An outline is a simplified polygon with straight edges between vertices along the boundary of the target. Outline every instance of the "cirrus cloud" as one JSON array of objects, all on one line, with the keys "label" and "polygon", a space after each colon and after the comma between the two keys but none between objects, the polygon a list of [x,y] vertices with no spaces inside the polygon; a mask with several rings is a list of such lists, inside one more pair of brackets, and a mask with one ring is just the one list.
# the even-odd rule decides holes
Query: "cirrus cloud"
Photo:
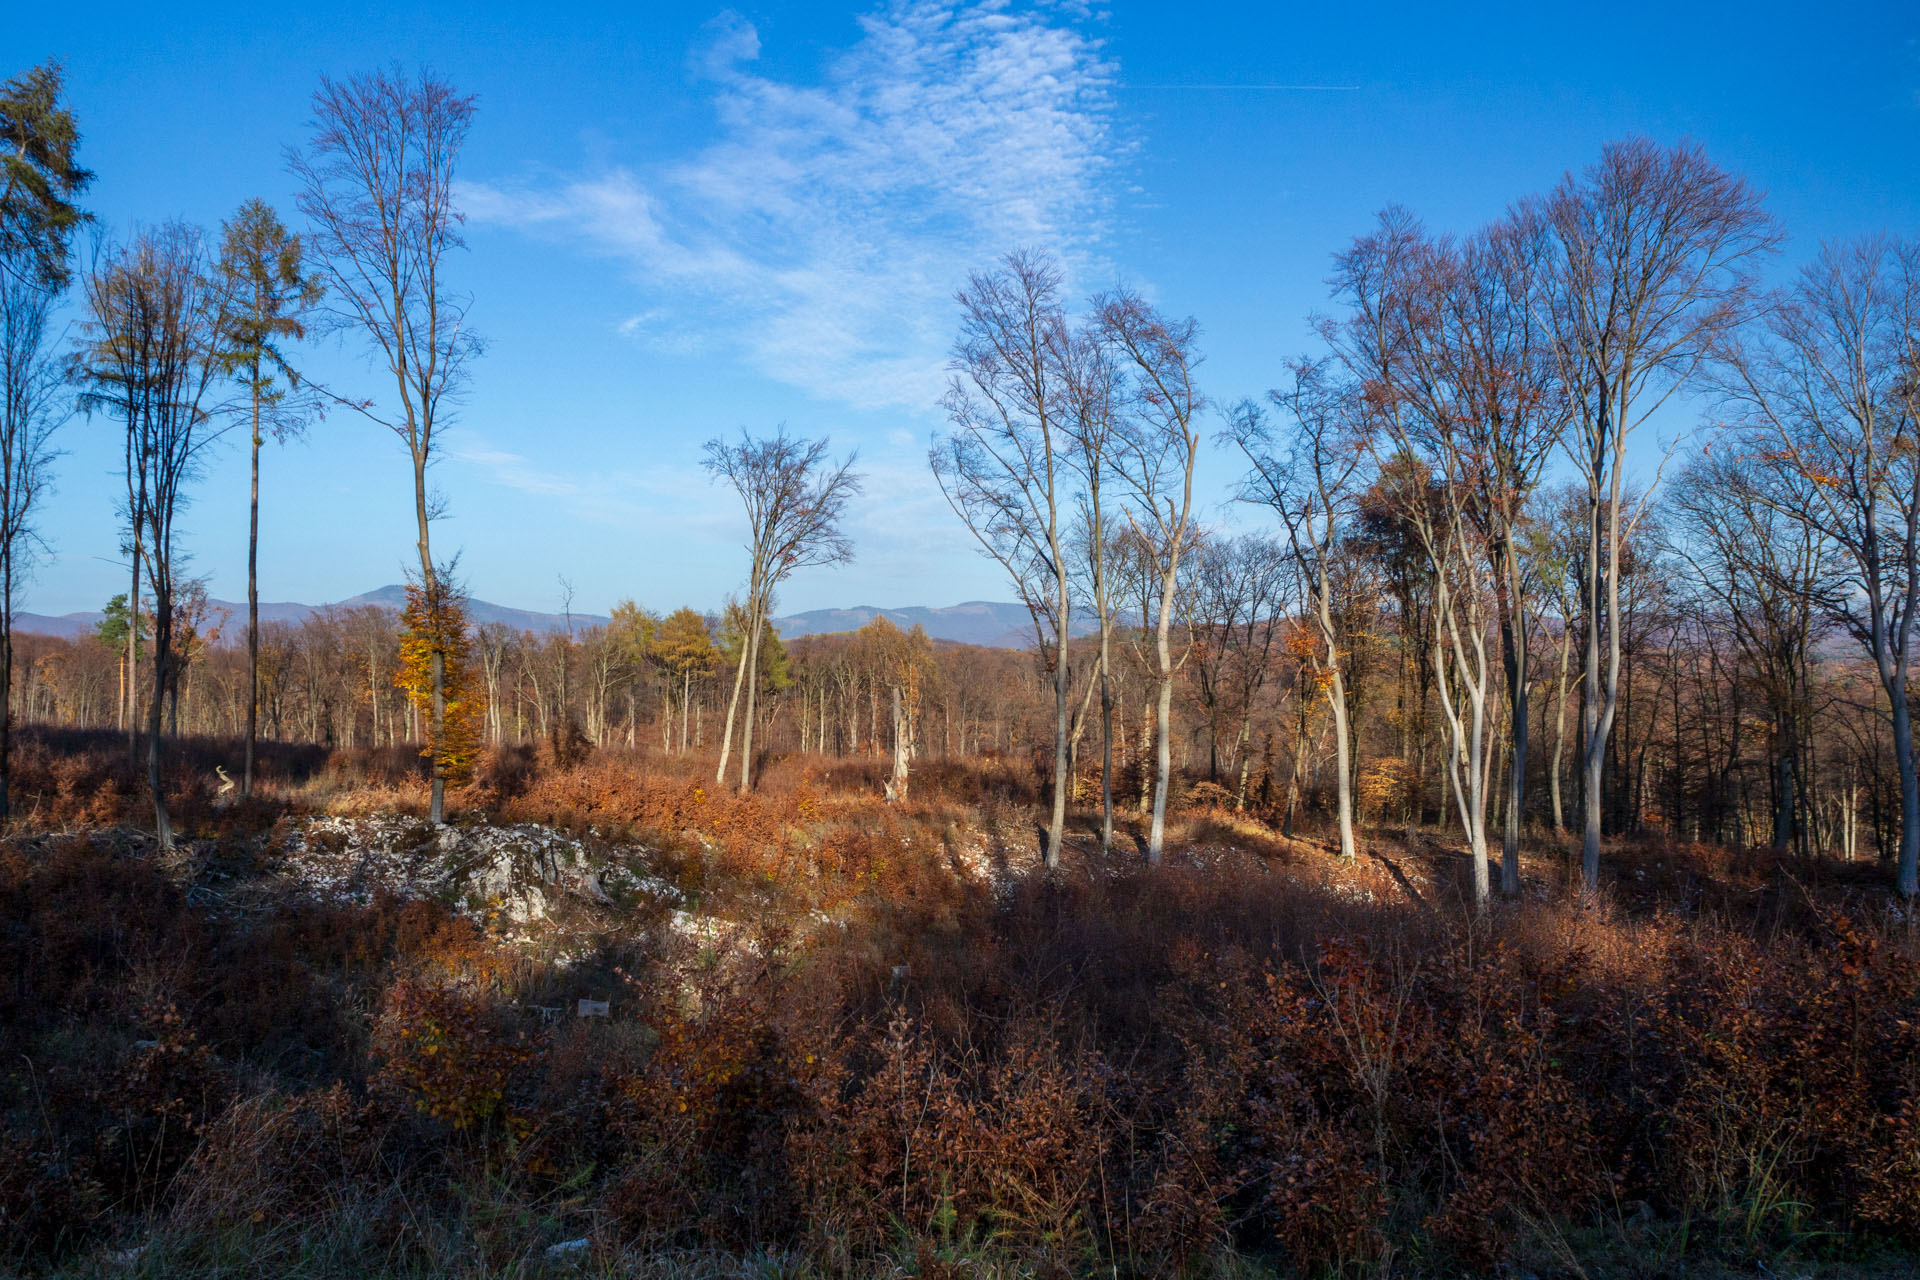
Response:
[{"label": "cirrus cloud", "polygon": [[1047,248],[1073,266],[1095,264],[1111,215],[1110,187],[1123,149],[1112,123],[1114,67],[1095,38],[1059,12],[989,1],[967,4],[898,2],[859,19],[859,39],[828,61],[816,84],[757,73],[761,36],[748,21],[730,11],[713,20],[689,64],[712,95],[719,137],[692,154],[649,170],[615,167],[545,183],[470,187],[462,194],[471,218],[564,236],[629,264],[641,298],[626,331],[663,351],[735,350],[760,373],[816,395],[862,408],[929,407],[938,396],[954,320],[952,295],[970,271],[1016,245]]}]

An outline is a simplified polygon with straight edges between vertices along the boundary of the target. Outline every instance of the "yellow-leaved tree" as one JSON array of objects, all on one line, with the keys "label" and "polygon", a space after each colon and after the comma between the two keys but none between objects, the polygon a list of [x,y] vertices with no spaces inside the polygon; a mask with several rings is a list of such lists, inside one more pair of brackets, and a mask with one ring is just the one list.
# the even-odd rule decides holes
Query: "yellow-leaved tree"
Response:
[{"label": "yellow-leaved tree", "polygon": [[[459,786],[471,777],[482,739],[486,699],[476,673],[463,596],[440,588],[432,601],[419,582],[409,581],[405,587],[407,602],[402,614],[400,661],[393,683],[422,711],[428,739],[420,753],[431,761],[437,777]],[[443,691],[444,707],[435,715],[436,664],[443,673],[437,689]]]},{"label": "yellow-leaved tree", "polygon": [[935,670],[931,640],[919,623],[904,633],[885,615],[877,614],[857,632],[856,657],[878,687],[891,688],[894,760],[892,776],[885,789],[889,802],[906,798],[911,758],[918,752],[918,733],[923,687]]}]

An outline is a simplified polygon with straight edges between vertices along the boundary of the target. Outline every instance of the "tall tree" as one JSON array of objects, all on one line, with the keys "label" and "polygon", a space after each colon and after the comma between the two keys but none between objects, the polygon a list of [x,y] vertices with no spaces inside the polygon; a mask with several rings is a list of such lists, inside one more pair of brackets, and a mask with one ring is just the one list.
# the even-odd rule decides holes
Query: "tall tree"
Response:
[{"label": "tall tree", "polygon": [[14,612],[19,592],[39,547],[34,520],[50,486],[54,433],[68,413],[63,370],[54,349],[51,324],[55,293],[40,283],[0,269],[0,820],[10,815],[13,711]]},{"label": "tall tree", "polygon": [[1589,894],[1598,888],[1602,811],[1601,781],[1619,701],[1622,629],[1620,581],[1622,550],[1642,509],[1624,504],[1628,444],[1664,403],[1696,381],[1721,341],[1751,310],[1760,261],[1777,246],[1777,231],[1750,185],[1716,166],[1695,146],[1660,147],[1643,138],[1606,145],[1598,162],[1581,175],[1570,175],[1531,212],[1543,221],[1554,251],[1553,278],[1539,305],[1558,372],[1572,405],[1567,448],[1586,493],[1586,545],[1584,553],[1583,886]]},{"label": "tall tree", "polygon": [[723,785],[744,689],[744,716],[741,720],[739,790],[750,790],[752,779],[752,743],[762,639],[778,585],[801,569],[851,561],[853,546],[841,527],[850,500],[861,491],[861,477],[853,470],[856,454],[836,465],[830,460],[828,439],[811,440],[790,436],[782,424],[771,436],[757,439],[743,431],[737,445],[718,437],[706,442],[703,465],[714,479],[725,478],[739,496],[748,519],[750,564],[741,657],[729,706],[715,782]]},{"label": "tall tree", "polygon": [[1069,462],[1081,476],[1079,524],[1087,574],[1087,598],[1095,613],[1098,632],[1096,679],[1100,701],[1102,754],[1100,847],[1103,855],[1111,852],[1114,827],[1113,783],[1115,699],[1112,646],[1115,623],[1114,577],[1109,564],[1115,526],[1106,484],[1119,443],[1119,403],[1125,391],[1109,343],[1103,340],[1096,323],[1069,334],[1063,350],[1064,430],[1070,439]]},{"label": "tall tree", "polygon": [[[306,148],[288,152],[288,167],[301,186],[297,206],[310,223],[330,291],[324,318],[337,330],[359,331],[394,380],[392,401],[358,400],[341,402],[394,433],[406,447],[411,463],[423,618],[441,618],[444,570],[433,558],[428,529],[445,505],[426,480],[453,402],[468,380],[468,366],[483,344],[464,324],[469,300],[455,290],[447,275],[447,255],[463,247],[462,216],[454,204],[454,169],[474,116],[474,101],[426,71],[411,77],[393,69],[336,81],[324,77],[313,99],[314,119]],[[447,708],[447,653],[436,646],[428,655],[429,740],[440,740]],[[431,783],[430,821],[444,821],[445,774],[435,753]]]},{"label": "tall tree", "polygon": [[1200,359],[1194,320],[1174,321],[1159,314],[1136,295],[1123,292],[1103,299],[1096,311],[1100,335],[1116,352],[1114,361],[1122,370],[1124,415],[1118,469],[1133,491],[1128,518],[1151,556],[1157,598],[1153,618],[1156,692],[1155,776],[1147,855],[1150,864],[1159,865],[1164,849],[1166,807],[1172,772],[1171,733],[1174,679],[1179,665],[1172,650],[1171,631],[1182,562],[1192,531],[1194,474],[1201,437],[1195,419],[1206,405],[1193,376]]},{"label": "tall tree", "polygon": [[301,378],[288,361],[284,345],[305,337],[304,314],[320,301],[324,291],[318,274],[307,269],[301,237],[288,233],[273,209],[260,199],[249,200],[224,227],[218,273],[229,297],[231,316],[222,356],[223,369],[241,386],[249,428],[250,466],[248,568],[248,688],[241,796],[251,796],[254,776],[259,694],[259,637],[257,563],[261,450],[266,432],[282,442],[301,431],[317,408],[317,400],[301,392]]},{"label": "tall tree", "polygon": [[1350,860],[1357,857],[1353,788],[1354,747],[1347,690],[1350,636],[1341,624],[1344,611],[1341,557],[1358,498],[1365,485],[1369,452],[1367,416],[1357,410],[1353,390],[1339,385],[1324,362],[1301,361],[1294,365],[1292,383],[1269,394],[1273,402],[1290,420],[1290,427],[1277,431],[1256,405],[1242,404],[1234,415],[1232,435],[1253,466],[1242,488],[1243,499],[1269,506],[1278,517],[1304,581],[1310,629],[1300,650],[1312,665],[1314,680],[1328,703],[1333,723],[1338,776],[1336,795],[1340,854]]},{"label": "tall tree", "polygon": [[64,70],[51,61],[0,84],[0,663],[0,819],[10,812],[13,651],[13,609],[36,544],[32,518],[49,485],[53,430],[64,417],[61,378],[52,349],[51,320],[57,298],[70,279],[71,237],[91,216],[75,204],[94,176],[76,163],[80,131],[64,96]]},{"label": "tall tree", "polygon": [[1756,492],[1777,510],[1832,542],[1847,568],[1827,594],[1827,606],[1865,649],[1881,685],[1900,783],[1901,818],[1895,887],[1906,898],[1920,892],[1920,765],[1916,764],[1909,699],[1911,645],[1920,605],[1920,241],[1876,238],[1825,246],[1734,359],[1728,390],[1759,442],[1767,484]]},{"label": "tall tree", "polygon": [[227,323],[227,297],[212,273],[203,232],[182,223],[169,223],[140,234],[129,247],[108,252],[86,278],[87,340],[80,359],[84,407],[108,409],[122,418],[130,436],[126,451],[135,475],[130,485],[137,566],[144,563],[153,601],[153,678],[147,720],[147,776],[155,810],[156,833],[163,850],[173,850],[173,833],[161,775],[162,714],[175,660],[175,603],[181,557],[175,524],[207,446],[218,436],[208,401],[217,379]]},{"label": "tall tree", "polygon": [[1492,762],[1494,705],[1490,700],[1486,613],[1497,623],[1512,733],[1501,873],[1503,893],[1519,892],[1518,832],[1523,807],[1528,737],[1528,587],[1521,547],[1525,505],[1561,439],[1565,403],[1535,315],[1544,293],[1546,240],[1539,218],[1510,217],[1462,243],[1427,235],[1405,211],[1388,209],[1377,228],[1337,259],[1335,285],[1351,316],[1322,328],[1353,374],[1367,385],[1384,441],[1431,473],[1431,480],[1390,488],[1389,497],[1404,499],[1403,521],[1425,553],[1435,590],[1435,677],[1456,750],[1449,768],[1477,872],[1484,868],[1486,773]]},{"label": "tall tree", "polygon": [[1005,568],[1032,617],[1043,657],[1051,657],[1054,710],[1052,801],[1044,858],[1049,869],[1058,866],[1070,788],[1072,567],[1067,555],[1074,493],[1064,360],[1071,347],[1056,266],[1043,255],[1022,251],[1008,254],[997,269],[972,275],[958,295],[962,322],[950,366],[954,373],[944,401],[951,429],[932,444],[928,459],[945,496],[989,556]]},{"label": "tall tree", "polygon": [[0,271],[12,275],[20,284],[37,284],[55,291],[64,287],[70,278],[71,235],[91,217],[74,203],[94,177],[75,162],[80,137],[73,113],[64,100],[64,68],[57,62],[48,62],[0,84]]}]

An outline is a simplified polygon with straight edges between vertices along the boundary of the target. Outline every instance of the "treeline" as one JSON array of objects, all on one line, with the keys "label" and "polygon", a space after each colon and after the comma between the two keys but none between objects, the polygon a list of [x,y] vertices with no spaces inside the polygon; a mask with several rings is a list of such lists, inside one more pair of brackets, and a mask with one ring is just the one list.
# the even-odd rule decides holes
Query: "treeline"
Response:
[{"label": "treeline", "polygon": [[[617,746],[670,754],[711,753],[717,746],[742,648],[741,612],[715,617],[685,607],[662,616],[623,603],[608,624],[537,633],[491,622],[471,629],[471,643],[485,746],[533,745],[562,752]],[[1031,656],[1017,651],[931,642],[918,627],[905,633],[881,616],[856,633],[804,637],[788,643],[769,632],[757,657],[759,738],[770,751],[893,756],[897,745],[893,689],[902,689],[900,744],[910,755],[962,756],[1023,751],[1031,744],[1036,672]],[[317,610],[299,623],[264,623],[259,644],[260,723],[266,738],[344,748],[419,744],[424,733],[418,707],[399,686],[405,623],[399,611],[375,606]],[[31,724],[126,729],[125,597],[117,597],[106,621],[79,639],[21,634],[15,715]],[[239,738],[245,726],[249,681],[248,654],[231,620],[196,603],[161,698],[166,733]],[[151,700],[151,672],[141,669],[132,704],[144,706]]]},{"label": "treeline", "polygon": [[[1891,857],[1899,846],[1900,785],[1873,674],[1834,627],[1813,626],[1783,652],[1795,662],[1782,674],[1758,651],[1730,641],[1750,626],[1730,611],[1747,606],[1687,520],[1734,509],[1692,473],[1640,527],[1623,575],[1623,673],[1616,745],[1601,779],[1604,830],[1862,859]],[[1216,534],[1200,538],[1179,592],[1180,669],[1171,738],[1179,788],[1225,807],[1254,810],[1286,829],[1323,827],[1338,807],[1331,717],[1313,661],[1312,624],[1283,609],[1289,559],[1267,539]],[[878,617],[858,632],[767,640],[759,665],[758,740],[767,753],[892,758],[914,759],[995,756],[1045,764],[1051,747],[1052,675],[1045,653],[932,642]],[[709,754],[716,749],[740,652],[740,618],[680,609],[660,616],[626,603],[607,625],[539,633],[488,623],[473,631],[487,747],[530,746],[563,756],[597,748]],[[1346,708],[1356,743],[1351,781],[1361,822],[1407,834],[1459,820],[1446,775],[1449,731],[1424,634],[1422,600],[1408,592],[1405,557],[1391,554],[1389,499],[1370,493],[1347,555],[1354,578],[1339,622],[1350,636]],[[267,738],[341,748],[414,744],[423,736],[418,707],[396,686],[403,624],[397,611],[364,605],[261,628],[261,725]],[[34,724],[125,729],[124,600],[94,634],[78,639],[23,635],[15,714]],[[1531,630],[1530,670],[1545,673],[1530,704],[1532,752],[1521,825],[1565,831],[1578,813],[1579,633],[1550,611]],[[195,604],[167,703],[169,732],[237,739],[244,726],[248,665],[232,621]],[[1155,706],[1151,631],[1120,624],[1112,636],[1118,803],[1150,811]],[[1087,717],[1071,748],[1070,801],[1095,801],[1102,776],[1098,730]],[[1557,493],[1538,517],[1559,509],[1565,534],[1576,507]],[[1511,726],[1495,721],[1496,758],[1509,759]]]}]

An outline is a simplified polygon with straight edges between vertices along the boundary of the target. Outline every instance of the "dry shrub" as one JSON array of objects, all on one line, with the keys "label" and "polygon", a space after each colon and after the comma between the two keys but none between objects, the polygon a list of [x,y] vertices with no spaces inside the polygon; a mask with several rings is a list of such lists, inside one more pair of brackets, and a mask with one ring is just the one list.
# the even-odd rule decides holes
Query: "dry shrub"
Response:
[{"label": "dry shrub", "polygon": [[[291,902],[238,914],[173,882],[126,837],[23,841],[0,849],[0,1075],[14,1104],[0,1121],[0,1222],[32,1225],[26,1247],[56,1251],[139,1220],[213,1232],[263,1216],[319,1233],[324,1215],[402,1203],[502,1268],[568,1231],[670,1248],[793,1251],[824,1270],[953,1274],[995,1258],[1033,1272],[1201,1273],[1234,1249],[1296,1272],[1416,1263],[1433,1274],[1488,1274],[1511,1264],[1531,1232],[1585,1225],[1642,1201],[1656,1218],[1711,1218],[1746,1259],[1815,1231],[1920,1239],[1920,995],[1912,935],[1838,872],[1752,854],[1646,844],[1618,850],[1619,886],[1597,906],[1565,899],[1496,906],[1477,920],[1408,895],[1452,864],[1394,851],[1350,865],[1211,809],[1179,823],[1166,868],[1000,874],[997,884],[955,874],[955,849],[994,841],[996,814],[1028,825],[1033,784],[1004,765],[923,767],[909,805],[882,806],[873,762],[770,761],[753,796],[712,788],[709,762],[604,750],[563,771],[503,752],[478,784],[506,817],[644,833],[649,867],[678,880],[716,931],[682,938],[603,917],[592,925],[627,938],[567,937],[570,958],[534,959],[434,902],[381,899],[363,908]],[[541,1024],[511,1000],[549,1005],[619,969],[632,980],[612,1019]],[[396,1227],[379,1267],[433,1269]],[[337,766],[378,775],[372,752]]]},{"label": "dry shrub", "polygon": [[452,799],[455,808],[497,811],[526,793],[532,784],[536,773],[535,755],[531,748],[523,744],[507,744],[489,747],[482,752],[467,785],[456,792]]},{"label": "dry shrub", "polygon": [[1065,1264],[1092,1250],[1098,1173],[1107,1156],[1098,1055],[1060,1042],[1056,1028],[1037,1018],[1010,1027],[1005,1045],[984,1054],[943,1047],[898,1011],[877,1036],[861,1036],[841,1046],[832,1064],[811,1078],[816,1115],[795,1140],[795,1168],[817,1246],[843,1261],[879,1252],[902,1232],[941,1245],[992,1238],[1017,1253]]},{"label": "dry shrub", "polygon": [[1234,794],[1225,787],[1215,782],[1203,780],[1195,783],[1185,789],[1182,808],[1188,811],[1210,810],[1215,811],[1230,811],[1234,805]]},{"label": "dry shrub", "polygon": [[1910,1236],[1920,1231],[1913,1192],[1912,1087],[1920,1040],[1914,1017],[1920,983],[1910,959],[1897,954],[1860,922],[1834,911],[1822,911],[1809,937],[1751,938],[1733,935],[1694,938],[1680,953],[1649,1020],[1658,1067],[1648,1078],[1661,1104],[1661,1157],[1675,1203],[1687,1212],[1707,1216],[1751,1241],[1778,1229],[1799,1233],[1818,1220],[1846,1223],[1855,1213]]},{"label": "dry shrub", "polygon": [[702,1243],[744,1247],[790,1234],[795,1226],[786,1148],[788,1130],[803,1103],[796,1076],[817,1066],[818,1055],[794,1058],[769,1018],[766,988],[708,970],[696,996],[684,1005],[671,999],[658,1002],[646,1018],[655,1043],[645,1060],[612,1082],[611,1124],[621,1152],[620,1167],[606,1193],[605,1206],[622,1237],[656,1243]]},{"label": "dry shrub", "polygon": [[488,1003],[468,993],[404,975],[388,987],[372,1036],[377,1063],[372,1087],[397,1095],[421,1112],[458,1130],[487,1129],[512,1121],[506,1102],[514,1075],[528,1064],[532,1053],[523,1035],[504,1025]]},{"label": "dry shrub", "polygon": [[1579,980],[1572,972],[1547,970],[1503,948],[1480,952],[1467,933],[1419,954],[1400,946],[1336,938],[1322,944],[1312,964],[1267,968],[1264,994],[1245,972],[1232,972],[1224,985],[1239,1006],[1220,1033],[1239,1041],[1241,1159],[1257,1203],[1248,1220],[1299,1266],[1340,1266],[1374,1257],[1386,1247],[1394,1206],[1410,1209],[1462,1264],[1484,1270],[1502,1259],[1532,1216],[1578,1215],[1610,1188],[1596,1153],[1600,1144],[1580,1087],[1568,1072],[1554,998]]},{"label": "dry shrub", "polygon": [[1853,1167],[1862,1185],[1856,1208],[1862,1220],[1887,1228],[1907,1240],[1920,1239],[1920,1075],[1910,1058],[1904,1065],[1904,1078],[1891,1083],[1900,1100],[1890,1113],[1884,1112],[1872,1116],[1870,1140],[1860,1145]]}]

